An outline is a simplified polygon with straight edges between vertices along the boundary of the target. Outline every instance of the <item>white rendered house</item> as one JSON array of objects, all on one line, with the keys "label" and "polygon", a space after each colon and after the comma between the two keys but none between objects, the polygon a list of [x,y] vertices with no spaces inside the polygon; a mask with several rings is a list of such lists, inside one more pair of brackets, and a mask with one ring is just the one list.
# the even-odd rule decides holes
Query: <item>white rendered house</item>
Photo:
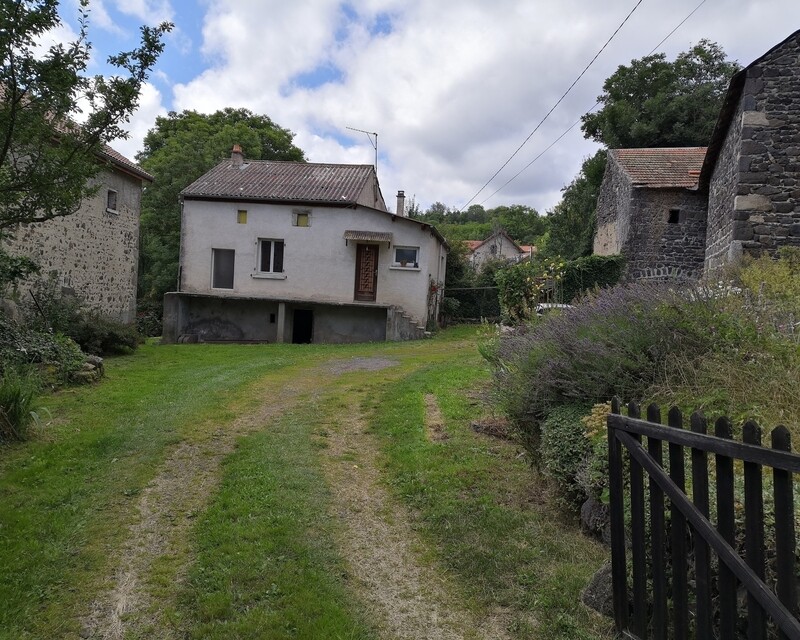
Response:
[{"label": "white rendered house", "polygon": [[179,289],[165,296],[164,340],[302,342],[349,342],[419,338],[436,321],[446,267],[447,243],[432,226],[404,217],[402,191],[398,195],[398,214],[387,211],[372,165],[345,165],[245,160],[237,144],[231,156],[183,190]]}]

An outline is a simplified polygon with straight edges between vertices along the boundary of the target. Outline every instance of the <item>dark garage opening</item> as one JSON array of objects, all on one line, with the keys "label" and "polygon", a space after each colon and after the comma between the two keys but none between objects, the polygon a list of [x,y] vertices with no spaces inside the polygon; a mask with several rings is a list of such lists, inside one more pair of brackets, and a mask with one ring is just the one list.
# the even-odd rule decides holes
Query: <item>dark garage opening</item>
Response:
[{"label": "dark garage opening", "polygon": [[308,310],[296,309],[293,313],[292,344],[307,344],[312,342],[313,330],[313,310]]}]

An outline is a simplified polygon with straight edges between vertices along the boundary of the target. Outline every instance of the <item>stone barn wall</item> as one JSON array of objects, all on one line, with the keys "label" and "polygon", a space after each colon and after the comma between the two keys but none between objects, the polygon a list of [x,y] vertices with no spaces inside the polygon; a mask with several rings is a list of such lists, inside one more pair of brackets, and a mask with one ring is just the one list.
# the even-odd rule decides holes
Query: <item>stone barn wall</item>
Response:
[{"label": "stone barn wall", "polygon": [[706,271],[713,270],[744,252],[756,254],[788,245],[800,246],[800,103],[800,35],[795,35],[747,69],[742,93],[712,177],[709,195],[709,245],[706,254]]},{"label": "stone barn wall", "polygon": [[622,252],[626,257],[626,277],[630,279],[657,278],[673,278],[696,279],[702,276],[705,255],[706,233],[706,202],[703,194],[685,189],[635,189],[632,194],[630,208],[630,231],[622,247]]},{"label": "stone barn wall", "polygon": [[609,159],[599,194],[596,210],[597,220],[596,232],[593,245],[593,253],[597,255],[610,255],[619,254],[626,238],[630,231],[630,221],[631,209],[630,204],[632,188],[630,180],[625,177],[622,170],[613,155],[609,153]]},{"label": "stone barn wall", "polygon": [[[76,214],[39,223],[20,226],[15,232],[15,239],[4,244],[9,253],[31,257],[40,267],[40,279],[55,273],[59,286],[72,292],[94,309],[121,322],[130,323],[135,321],[138,266],[139,218],[142,180],[117,171],[104,171],[97,179],[101,189],[92,198],[85,200]],[[107,210],[108,189],[118,192],[116,214]],[[23,288],[19,293],[26,297],[27,291]]]}]

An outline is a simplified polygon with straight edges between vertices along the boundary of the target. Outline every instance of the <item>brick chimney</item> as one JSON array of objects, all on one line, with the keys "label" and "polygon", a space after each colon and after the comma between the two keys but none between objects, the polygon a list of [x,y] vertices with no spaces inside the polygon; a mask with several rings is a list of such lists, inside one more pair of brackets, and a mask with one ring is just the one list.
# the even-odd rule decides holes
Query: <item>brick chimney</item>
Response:
[{"label": "brick chimney", "polygon": [[238,144],[234,144],[231,153],[231,161],[233,166],[240,167],[244,164],[244,157],[241,146]]},{"label": "brick chimney", "polygon": [[403,190],[399,190],[397,194],[397,200],[396,215],[405,217],[406,214],[405,209],[405,196]]}]

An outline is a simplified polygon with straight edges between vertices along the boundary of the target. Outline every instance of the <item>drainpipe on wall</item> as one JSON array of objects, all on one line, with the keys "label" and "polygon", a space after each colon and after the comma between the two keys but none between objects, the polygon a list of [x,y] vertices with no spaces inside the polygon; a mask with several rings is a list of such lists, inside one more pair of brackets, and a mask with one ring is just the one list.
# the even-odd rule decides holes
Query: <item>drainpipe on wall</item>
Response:
[{"label": "drainpipe on wall", "polygon": [[184,201],[182,196],[179,196],[180,216],[179,252],[179,264],[178,275],[176,285],[176,291],[180,293],[182,284],[182,268],[184,261],[183,251],[184,247],[184,230],[186,229],[184,217]]}]

